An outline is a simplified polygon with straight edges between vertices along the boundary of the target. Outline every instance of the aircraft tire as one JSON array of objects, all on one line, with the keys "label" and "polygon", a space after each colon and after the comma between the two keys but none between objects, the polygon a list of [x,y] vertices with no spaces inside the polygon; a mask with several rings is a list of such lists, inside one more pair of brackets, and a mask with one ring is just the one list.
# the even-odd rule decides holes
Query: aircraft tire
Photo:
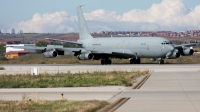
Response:
[{"label": "aircraft tire", "polygon": [[141,62],[140,58],[136,59],[136,64],[140,64]]},{"label": "aircraft tire", "polygon": [[160,64],[164,64],[164,60],[159,60],[159,64],[162,65]]},{"label": "aircraft tire", "polygon": [[164,60],[162,60],[162,64],[164,64]]},{"label": "aircraft tire", "polygon": [[108,59],[108,64],[111,65],[112,63],[111,59]]},{"label": "aircraft tire", "polygon": [[134,64],[134,60],[132,59],[130,59],[130,64]]},{"label": "aircraft tire", "polygon": [[106,58],[105,60],[105,65],[109,64],[108,63],[108,60]]},{"label": "aircraft tire", "polygon": [[102,59],[101,61],[101,65],[105,65],[105,60]]}]

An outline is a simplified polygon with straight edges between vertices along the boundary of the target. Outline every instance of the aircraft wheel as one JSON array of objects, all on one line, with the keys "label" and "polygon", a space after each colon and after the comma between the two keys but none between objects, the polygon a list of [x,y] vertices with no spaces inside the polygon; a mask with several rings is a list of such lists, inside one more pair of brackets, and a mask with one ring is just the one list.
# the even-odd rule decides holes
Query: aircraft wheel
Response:
[{"label": "aircraft wheel", "polygon": [[133,59],[130,59],[130,64],[134,64],[134,63]]},{"label": "aircraft wheel", "polygon": [[164,64],[164,60],[162,60],[162,64]]},{"label": "aircraft wheel", "polygon": [[164,64],[164,60],[160,59],[162,60],[159,60],[159,64],[162,65],[160,64]]},{"label": "aircraft wheel", "polygon": [[109,64],[108,63],[108,60],[106,58],[105,60],[105,65]]},{"label": "aircraft wheel", "polygon": [[162,64],[162,60],[159,60],[159,64],[161,65]]},{"label": "aircraft wheel", "polygon": [[101,61],[101,65],[105,65],[105,60],[102,59]]},{"label": "aircraft wheel", "polygon": [[111,59],[108,59],[108,64],[111,65],[112,63]]},{"label": "aircraft wheel", "polygon": [[136,59],[136,64],[140,64],[141,62],[140,58]]}]

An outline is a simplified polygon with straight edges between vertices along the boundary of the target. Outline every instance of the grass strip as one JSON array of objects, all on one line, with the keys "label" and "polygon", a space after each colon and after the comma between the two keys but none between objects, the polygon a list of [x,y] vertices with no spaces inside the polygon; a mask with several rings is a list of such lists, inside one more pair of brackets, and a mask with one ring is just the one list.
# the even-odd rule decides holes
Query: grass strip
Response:
[{"label": "grass strip", "polygon": [[108,104],[106,101],[100,101],[96,100],[88,101],[70,101],[66,100],[52,101],[41,101],[37,102],[37,103],[33,101],[29,102],[28,100],[16,101],[4,101],[0,100],[0,111],[3,112],[94,112],[102,108]]},{"label": "grass strip", "polygon": [[114,71],[108,72],[94,71],[96,72],[92,72],[74,73],[74,74],[69,72],[65,73],[49,74],[32,75],[28,74],[20,75],[0,75],[0,80],[1,78],[0,84],[0,88],[46,88],[65,87],[89,87],[94,86],[92,87],[101,86],[113,85],[122,86],[132,86],[133,82],[133,78],[136,78],[142,75],[148,74],[148,71],[129,71],[131,72],[123,71]]}]

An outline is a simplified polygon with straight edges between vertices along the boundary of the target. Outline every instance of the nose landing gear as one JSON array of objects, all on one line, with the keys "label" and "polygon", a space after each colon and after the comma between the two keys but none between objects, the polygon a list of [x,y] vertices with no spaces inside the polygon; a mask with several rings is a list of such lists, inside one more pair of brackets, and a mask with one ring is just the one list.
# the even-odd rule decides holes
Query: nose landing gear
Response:
[{"label": "nose landing gear", "polygon": [[159,62],[160,66],[162,64],[164,64],[164,60],[162,59],[160,59]]}]

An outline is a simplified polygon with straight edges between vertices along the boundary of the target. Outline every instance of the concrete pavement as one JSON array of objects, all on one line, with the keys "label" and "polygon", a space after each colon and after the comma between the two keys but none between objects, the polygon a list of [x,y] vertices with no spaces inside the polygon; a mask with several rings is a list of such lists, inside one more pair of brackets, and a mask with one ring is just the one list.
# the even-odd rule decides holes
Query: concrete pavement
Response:
[{"label": "concrete pavement", "polygon": [[67,88],[31,88],[13,89],[0,89],[0,100],[14,100],[12,101],[18,100],[22,100],[23,97],[27,97],[28,99],[37,100],[60,100],[61,95],[63,92],[64,96],[64,99],[71,100],[106,100],[106,101],[112,98],[116,95],[118,94],[126,88],[127,87],[119,86],[106,86],[104,87],[85,87]]},{"label": "concrete pavement", "polygon": [[200,72],[156,72],[151,75],[151,76],[142,87],[138,90],[133,90],[130,88],[125,89],[122,93],[118,95],[114,98],[108,101],[112,102],[118,98],[123,97],[132,97],[127,102],[116,110],[116,112],[169,112],[200,112]]},{"label": "concrete pavement", "polygon": [[121,70],[125,71],[138,70],[142,71],[145,70],[154,70],[154,72],[182,72],[199,71],[200,69],[200,64],[167,64],[163,65],[153,64],[142,64],[138,65],[122,64],[116,65],[118,64],[108,65],[89,65],[63,64],[19,64],[15,65],[13,64],[9,65],[5,64],[2,64],[1,66],[5,68],[7,70],[0,70],[0,74],[30,74],[31,72],[31,68],[36,67],[38,68],[40,74],[41,73],[57,73],[59,72],[66,73],[69,71],[72,73],[85,72],[90,71],[88,72],[97,71],[112,71],[116,70],[120,71]]}]

